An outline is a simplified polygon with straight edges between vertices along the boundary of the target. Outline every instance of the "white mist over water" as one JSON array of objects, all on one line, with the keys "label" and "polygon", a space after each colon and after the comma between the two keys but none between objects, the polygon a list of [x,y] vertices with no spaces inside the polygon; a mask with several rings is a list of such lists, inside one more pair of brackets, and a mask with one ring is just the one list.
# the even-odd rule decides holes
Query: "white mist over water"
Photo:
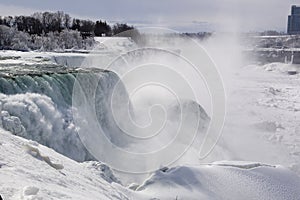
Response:
[{"label": "white mist over water", "polygon": [[[201,156],[206,157],[214,147],[219,137],[218,128],[221,128],[222,122],[223,102],[221,82],[216,78],[218,73],[212,73],[213,63],[202,48],[194,41],[187,38],[162,36],[162,41],[152,41],[143,48],[130,49],[126,52],[121,53],[103,68],[114,72],[120,77],[120,82],[114,85],[111,97],[107,97],[106,114],[104,114],[103,107],[100,116],[110,115],[106,121],[97,121],[97,110],[94,117],[88,116],[94,108],[93,99],[96,95],[91,94],[84,104],[89,104],[82,111],[81,117],[94,121],[86,125],[82,124],[82,136],[86,142],[86,146],[97,159],[106,163],[116,170],[134,173],[150,172],[164,166],[183,164],[198,164],[204,161],[202,157],[199,161],[199,150],[203,151]],[[82,66],[87,66],[91,62],[95,68],[99,59],[95,57],[89,57]],[[96,138],[98,138],[101,149],[107,151],[105,153],[97,148]],[[220,101],[219,110],[217,106],[213,112],[213,104]],[[93,139],[88,139],[85,133],[93,133]],[[97,90],[96,86],[89,86],[89,91]],[[192,63],[195,57],[203,63]],[[211,128],[209,123],[211,119],[216,126]],[[114,143],[110,137],[118,139],[119,143]],[[82,89],[88,87],[78,81]],[[127,89],[121,96],[122,87]],[[81,99],[86,97],[80,95],[75,98]],[[212,97],[220,96],[212,102]],[[111,40],[118,40],[118,38],[111,38]],[[84,93],[79,90],[78,94]],[[209,77],[204,76],[209,73]],[[216,89],[212,94],[212,89]],[[214,134],[209,134],[208,130]],[[109,144],[104,144],[106,140]],[[215,114],[219,111],[220,115]],[[74,107],[82,106],[80,104]],[[214,118],[210,117],[214,114]]]},{"label": "white mist over water", "polygon": [[[277,77],[273,74],[269,72],[265,72],[255,66],[247,66],[248,58],[243,54],[244,48],[241,40],[246,38],[238,34],[225,34],[217,33],[208,39],[202,42],[203,45],[216,64],[222,76],[224,83],[227,98],[226,107],[227,112],[221,140],[217,146],[224,150],[222,154],[212,156],[212,161],[225,159],[232,160],[248,160],[272,164],[280,164],[288,167],[294,163],[293,158],[285,146],[281,143],[270,142],[266,137],[270,137],[268,131],[268,124],[280,124],[280,121],[269,121],[273,118],[277,118],[286,111],[278,109],[275,113],[279,116],[270,117],[265,117],[274,115],[273,111],[265,107],[259,106],[259,102],[261,98],[265,98],[264,95],[266,88],[276,86],[279,79],[286,80],[288,86],[288,77]],[[293,113],[290,113],[289,120],[293,119]]]}]

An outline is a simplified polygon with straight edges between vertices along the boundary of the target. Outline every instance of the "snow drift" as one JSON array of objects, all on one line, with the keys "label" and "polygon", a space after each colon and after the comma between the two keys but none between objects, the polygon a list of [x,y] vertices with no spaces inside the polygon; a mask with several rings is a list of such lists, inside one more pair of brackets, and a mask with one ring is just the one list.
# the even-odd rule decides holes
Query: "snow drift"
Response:
[{"label": "snow drift", "polygon": [[[5,153],[0,155],[0,193],[4,200],[38,199],[41,200],[51,199],[55,200],[72,199],[82,200],[89,199],[93,200],[100,199],[118,199],[122,200],[131,199],[141,200],[160,199],[206,199],[210,200],[223,199],[234,200],[242,199],[285,200],[295,200],[299,199],[300,193],[300,180],[297,175],[281,166],[272,166],[259,163],[229,161],[195,166],[180,166],[173,168],[164,168],[157,171],[152,175],[141,185],[130,186],[132,189],[123,185],[114,175],[108,166],[102,163],[96,162],[90,162],[78,163],[56,152],[49,148],[32,141],[18,137],[0,128],[0,151]],[[50,163],[60,167],[55,169]],[[36,155],[32,152],[38,152]],[[47,159],[39,159],[42,157]]]},{"label": "snow drift", "polygon": [[182,166],[158,171],[154,174],[140,186],[136,189],[137,193],[143,193],[153,197],[164,199],[228,199],[232,200],[237,199],[259,199],[263,200],[270,199],[284,199],[295,200],[299,198],[300,194],[299,188],[300,186],[300,179],[291,172],[280,166],[269,166],[258,163],[236,162],[232,161],[230,162],[218,162],[210,164],[197,166]]}]

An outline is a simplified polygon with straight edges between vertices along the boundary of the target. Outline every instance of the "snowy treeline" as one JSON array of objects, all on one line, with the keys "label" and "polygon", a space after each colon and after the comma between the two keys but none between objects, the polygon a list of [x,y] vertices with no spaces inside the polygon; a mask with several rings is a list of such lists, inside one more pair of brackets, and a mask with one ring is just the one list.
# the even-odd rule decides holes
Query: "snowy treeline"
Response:
[{"label": "snowy treeline", "polygon": [[67,14],[61,11],[53,13],[50,12],[36,13],[30,16],[16,16],[0,17],[0,49],[6,49],[26,51],[29,50],[35,50],[48,51],[68,49],[88,49],[93,46],[94,42],[93,36],[112,36],[130,30],[135,30],[134,35],[135,37],[139,35],[138,31],[133,28],[135,27],[124,24],[118,24],[110,25],[105,21],[100,20],[95,22],[90,20],[73,19]]},{"label": "snowy treeline", "polygon": [[88,49],[92,47],[94,43],[94,39],[92,37],[88,37],[84,40],[80,33],[81,32],[74,30],[69,30],[65,29],[60,32],[49,32],[48,34],[34,35],[30,35],[29,33],[23,32],[11,27],[3,26],[5,25],[0,25],[0,49],[7,49],[24,51],[33,50],[49,51],[69,49]]}]

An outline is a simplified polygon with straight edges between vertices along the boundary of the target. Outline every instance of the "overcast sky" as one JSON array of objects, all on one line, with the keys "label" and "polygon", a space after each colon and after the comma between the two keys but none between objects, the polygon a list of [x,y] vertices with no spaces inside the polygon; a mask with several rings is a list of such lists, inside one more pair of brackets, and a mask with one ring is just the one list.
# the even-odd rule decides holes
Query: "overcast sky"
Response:
[{"label": "overcast sky", "polygon": [[84,0],[80,1],[70,0],[8,0],[6,1],[0,0],[0,16],[12,15],[31,14],[37,11],[54,11],[61,10],[69,14],[73,17],[89,18],[94,20],[99,19],[103,19],[112,22],[125,22],[133,24],[140,27],[145,26],[161,26],[171,28],[180,31],[195,32],[208,30],[237,31],[276,30],[286,31],[287,16],[290,12],[291,5],[296,4],[300,4],[300,0],[106,0]]}]

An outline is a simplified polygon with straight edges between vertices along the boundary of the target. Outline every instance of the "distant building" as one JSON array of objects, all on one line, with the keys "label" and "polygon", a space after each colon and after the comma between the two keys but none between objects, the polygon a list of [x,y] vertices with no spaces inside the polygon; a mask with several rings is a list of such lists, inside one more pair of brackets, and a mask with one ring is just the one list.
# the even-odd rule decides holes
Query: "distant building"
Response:
[{"label": "distant building", "polygon": [[300,34],[300,6],[297,6],[293,5],[291,9],[291,15],[288,16],[288,26],[287,33],[290,34]]}]

